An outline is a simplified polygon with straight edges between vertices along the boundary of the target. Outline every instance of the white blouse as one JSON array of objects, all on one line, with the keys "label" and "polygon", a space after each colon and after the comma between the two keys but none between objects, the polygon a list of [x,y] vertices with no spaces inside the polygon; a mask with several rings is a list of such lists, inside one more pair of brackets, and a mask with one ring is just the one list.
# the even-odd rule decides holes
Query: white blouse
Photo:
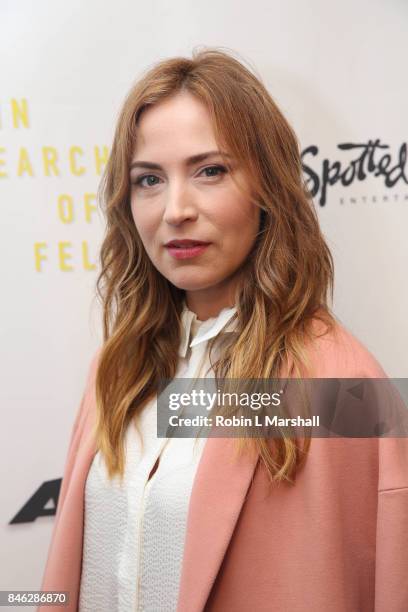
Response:
[{"label": "white blouse", "polygon": [[[99,452],[94,457],[86,482],[82,572],[80,585],[79,612],[127,612],[132,611],[155,612],[170,612],[176,610],[184,545],[187,515],[192,486],[206,438],[157,438],[157,402],[154,398],[140,413],[139,428],[143,436],[144,449],[142,453],[139,436],[133,422],[126,432],[126,465],[122,487],[118,477],[108,481],[106,469]],[[182,336],[180,344],[177,378],[205,378],[213,375],[208,356],[208,339],[235,329],[236,319],[231,320],[236,311],[235,307],[222,309],[217,316],[203,322],[184,304],[182,315]],[[149,480],[149,475],[159,458],[158,467]]]}]

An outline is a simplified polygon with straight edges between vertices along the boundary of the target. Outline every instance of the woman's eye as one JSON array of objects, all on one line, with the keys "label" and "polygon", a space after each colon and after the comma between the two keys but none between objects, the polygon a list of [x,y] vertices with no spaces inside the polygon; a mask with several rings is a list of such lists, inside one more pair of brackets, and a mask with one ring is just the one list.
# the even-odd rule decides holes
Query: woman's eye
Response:
[{"label": "woman's eye", "polygon": [[[157,179],[159,178],[154,175],[149,174],[151,175],[143,175],[139,177],[135,180],[135,184],[138,186],[145,187],[152,187],[156,185],[158,183],[152,183],[150,179]],[[148,179],[147,184],[143,184],[144,179]]]},{"label": "woman's eye", "polygon": [[[148,189],[154,187],[158,184],[159,178],[155,175],[150,174],[146,174],[137,178],[133,181],[135,185],[144,189]],[[228,172],[227,168],[221,165],[214,165],[204,168],[200,173],[201,175],[204,171],[206,174],[206,178],[215,178],[219,176]]]},{"label": "woman's eye", "polygon": [[[219,165],[213,165],[215,166],[210,166],[203,169],[201,172],[210,172],[210,174],[207,174],[208,179],[209,178],[218,176],[227,172],[227,168],[223,166]],[[214,171],[219,171],[219,173],[214,173]]]}]

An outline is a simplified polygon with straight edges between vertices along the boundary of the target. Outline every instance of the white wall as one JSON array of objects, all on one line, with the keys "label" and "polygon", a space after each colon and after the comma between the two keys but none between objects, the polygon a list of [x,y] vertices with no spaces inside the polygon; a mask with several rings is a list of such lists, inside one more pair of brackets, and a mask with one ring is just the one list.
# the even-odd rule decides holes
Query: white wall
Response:
[{"label": "white wall", "polygon": [[[113,3],[16,0],[0,4],[0,148],[0,177],[2,278],[1,323],[3,425],[0,432],[2,502],[1,506],[0,589],[39,589],[54,517],[42,517],[32,522],[15,525],[7,524],[43,482],[61,477],[72,422],[81,395],[91,355],[102,337],[97,308],[91,306],[97,269],[83,269],[82,242],[86,242],[90,264],[95,264],[103,229],[100,215],[93,211],[86,220],[83,196],[95,193],[100,176],[93,161],[94,147],[110,146],[116,117],[126,92],[142,70],[166,56],[191,55],[192,48],[201,44],[228,47],[248,60],[262,78],[298,134],[303,149],[315,144],[320,154],[304,159],[319,174],[323,160],[340,161],[345,168],[355,154],[336,148],[341,142],[364,143],[377,139],[388,146],[395,166],[400,148],[407,139],[408,92],[406,74],[408,4],[400,0],[328,3],[324,0],[254,0],[249,4],[233,0],[199,2],[158,0],[144,3],[122,0]],[[384,186],[384,177],[371,176],[346,188],[340,184],[328,188],[326,206],[316,204],[323,229],[334,254],[336,267],[335,311],[344,324],[367,345],[391,377],[408,376],[407,330],[408,290],[406,286],[408,201],[407,167],[404,176],[391,189]],[[58,156],[59,176],[45,176],[41,147],[54,147]],[[82,147],[85,173],[78,177],[70,170],[68,152],[72,146]],[[74,220],[65,223],[58,213],[58,197],[69,194],[74,201]],[[28,126],[13,127],[11,100],[27,104]],[[18,175],[18,157],[23,146],[27,151],[35,175]],[[34,244],[46,242],[41,270],[35,270]],[[57,246],[66,240],[65,250],[71,270],[61,270]]]}]

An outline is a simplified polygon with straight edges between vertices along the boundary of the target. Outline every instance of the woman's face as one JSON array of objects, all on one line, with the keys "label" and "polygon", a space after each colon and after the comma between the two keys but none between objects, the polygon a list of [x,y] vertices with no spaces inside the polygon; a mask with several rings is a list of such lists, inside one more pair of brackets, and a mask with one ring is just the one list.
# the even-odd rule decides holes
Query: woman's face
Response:
[{"label": "woman's face", "polygon": [[[175,286],[186,291],[187,306],[203,320],[218,313],[220,309],[234,304],[233,291],[242,265],[252,248],[259,228],[261,210],[250,200],[250,186],[234,159],[229,158],[230,170],[226,167],[219,153],[209,114],[205,106],[188,92],[181,92],[171,98],[144,110],[140,117],[137,142],[131,164],[131,210],[136,227],[148,255],[156,269]],[[207,246],[195,250],[169,249],[166,245],[170,240],[189,240],[206,242]],[[240,190],[232,180],[232,173],[246,191]]]}]

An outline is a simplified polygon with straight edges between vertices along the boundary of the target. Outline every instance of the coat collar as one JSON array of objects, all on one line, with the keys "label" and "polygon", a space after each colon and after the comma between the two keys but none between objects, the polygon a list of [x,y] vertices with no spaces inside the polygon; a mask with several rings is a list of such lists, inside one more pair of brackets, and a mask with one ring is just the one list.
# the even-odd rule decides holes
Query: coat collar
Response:
[{"label": "coat collar", "polygon": [[189,506],[178,601],[177,612],[203,612],[212,587],[219,571],[248,491],[253,478],[259,455],[247,451],[235,460],[233,456],[233,446],[237,440],[233,438],[223,438],[209,437],[206,443],[198,467],[193,485]]},{"label": "coat collar", "polygon": [[199,321],[196,314],[189,310],[184,300],[181,316],[182,327],[181,328],[181,337],[179,349],[179,356],[185,357],[189,347],[193,347],[216,336],[219,332],[226,333],[235,330],[237,323],[237,318],[234,316],[238,310],[235,306],[230,308],[223,308],[216,317],[213,317],[201,322],[197,332],[191,341],[190,337],[193,325]]}]

